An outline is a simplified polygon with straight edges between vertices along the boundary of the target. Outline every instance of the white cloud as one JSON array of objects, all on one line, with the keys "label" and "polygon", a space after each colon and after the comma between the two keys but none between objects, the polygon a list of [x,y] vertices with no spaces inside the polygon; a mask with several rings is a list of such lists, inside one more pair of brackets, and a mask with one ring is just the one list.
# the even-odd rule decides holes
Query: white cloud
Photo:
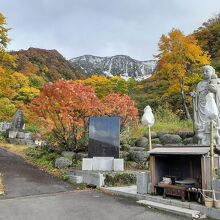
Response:
[{"label": "white cloud", "polygon": [[86,54],[91,54],[103,56],[109,56],[117,54],[125,54],[140,60],[152,59],[153,55],[157,53],[157,44],[161,35],[168,32],[173,28],[179,28],[187,34],[191,33],[195,29],[208,19],[220,12],[220,7],[219,0],[212,0],[208,1],[204,0],[185,1],[173,0],[166,1],[162,0],[84,0],[63,0],[62,2],[58,0],[40,0],[36,1],[22,0],[8,0],[1,3],[1,11],[7,18],[8,26],[14,28],[9,32],[9,36],[13,39],[8,49],[13,50],[25,49],[29,47],[36,47],[50,49],[56,49],[66,57],[70,58]]}]

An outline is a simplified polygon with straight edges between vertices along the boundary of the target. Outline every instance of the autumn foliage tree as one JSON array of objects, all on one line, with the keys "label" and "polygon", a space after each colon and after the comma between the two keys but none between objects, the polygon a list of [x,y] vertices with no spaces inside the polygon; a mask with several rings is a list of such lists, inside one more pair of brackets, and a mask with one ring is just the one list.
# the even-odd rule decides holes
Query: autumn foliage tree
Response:
[{"label": "autumn foliage tree", "polygon": [[128,127],[132,124],[137,123],[139,117],[138,116],[138,110],[135,105],[134,101],[128,96],[115,93],[107,96],[103,101],[104,109],[103,114],[109,116],[119,116],[121,119],[121,128],[123,129]]},{"label": "autumn foliage tree", "polygon": [[210,59],[207,53],[202,50],[200,46],[198,46],[197,41],[193,36],[186,36],[179,30],[174,29],[167,35],[169,36],[162,35],[159,44],[159,48],[160,52],[157,56],[158,62],[157,67],[158,71],[157,73],[162,75],[168,80],[170,85],[167,94],[169,95],[177,93],[181,95],[183,105],[187,118],[191,118],[188,108],[186,94],[189,93],[189,89],[191,84],[198,82],[201,78],[198,74],[199,67],[206,64],[210,64]]},{"label": "autumn foliage tree", "polygon": [[46,131],[53,134],[55,138],[56,142],[55,144],[63,146],[67,150],[76,150],[78,142],[77,142],[83,135],[85,131],[85,127],[88,122],[89,117],[95,115],[99,115],[100,100],[96,97],[94,88],[86,86],[82,84],[78,84],[74,82],[70,82],[62,80],[59,80],[54,83],[50,83],[44,86],[38,98],[34,99],[30,107],[36,114],[41,121]]},{"label": "autumn foliage tree", "polygon": [[138,112],[132,100],[127,95],[112,94],[101,100],[97,98],[94,88],[72,81],[59,80],[53,83],[46,84],[41,91],[40,96],[32,101],[30,108],[36,115],[37,119],[40,120],[46,134],[52,133],[55,139],[54,146],[62,146],[67,150],[73,149],[72,150],[76,151],[79,144],[79,140],[86,137],[89,118],[93,116],[121,116],[122,126],[126,126],[130,123],[138,120]]},{"label": "autumn foliage tree", "polygon": [[103,98],[112,93],[116,93],[121,94],[130,95],[134,92],[138,90],[140,88],[137,83],[134,79],[130,79],[127,81],[117,76],[116,77],[108,78],[104,76],[92,75],[91,77],[83,80],[77,80],[77,82],[85,84],[85,85],[93,87],[95,89],[96,93],[97,96],[102,99]]}]

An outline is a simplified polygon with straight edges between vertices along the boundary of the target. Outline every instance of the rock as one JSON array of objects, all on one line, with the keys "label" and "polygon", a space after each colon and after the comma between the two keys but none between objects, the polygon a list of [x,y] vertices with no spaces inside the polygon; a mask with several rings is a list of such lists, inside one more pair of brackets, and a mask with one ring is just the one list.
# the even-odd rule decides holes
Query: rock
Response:
[{"label": "rock", "polygon": [[76,154],[75,155],[75,159],[80,160],[82,160],[84,158],[88,158],[88,154],[86,153],[78,153]]},{"label": "rock", "polygon": [[131,160],[138,163],[142,162],[146,162],[149,157],[149,153],[146,151],[131,151],[129,155]]},{"label": "rock", "polygon": [[136,148],[137,147],[141,147],[143,148],[147,147],[148,143],[148,139],[146,137],[142,137],[138,139],[137,139],[135,143]]},{"label": "rock", "polygon": [[29,131],[28,133],[24,133],[24,139],[28,140],[32,140],[32,135]]},{"label": "rock", "polygon": [[152,139],[152,144],[161,144],[160,139],[159,138],[156,138]]},{"label": "rock", "polygon": [[164,144],[163,147],[174,147],[183,146],[183,144],[182,143],[178,143],[176,144]]},{"label": "rock", "polygon": [[15,130],[8,130],[8,137],[11,139],[15,139],[17,135],[18,132]]},{"label": "rock", "polygon": [[18,132],[17,134],[17,138],[20,139],[24,139],[25,137],[25,133],[23,132]]},{"label": "rock", "polygon": [[[152,131],[151,134],[151,138],[154,139],[152,138],[157,138],[158,136],[158,134],[157,133]],[[144,137],[148,138],[149,134],[148,136],[148,132],[144,134]]]},{"label": "rock", "polygon": [[186,138],[183,140],[183,144],[186,145],[193,144],[193,137],[189,137],[191,138]]},{"label": "rock", "polygon": [[175,134],[179,135],[182,139],[190,138],[194,136],[194,132],[178,132]]},{"label": "rock", "polygon": [[76,153],[71,151],[63,151],[61,154],[62,156],[71,160],[74,158],[75,158]]},{"label": "rock", "polygon": [[129,152],[124,151],[120,151],[120,158],[125,159],[123,160],[128,161],[129,159]]},{"label": "rock", "polygon": [[172,134],[165,134],[161,136],[159,137],[161,138],[159,138],[162,144],[180,144],[182,142],[182,138],[178,135]]},{"label": "rock", "polygon": [[157,134],[159,138],[159,139],[166,134],[168,133],[162,132],[158,132]]},{"label": "rock", "polygon": [[146,148],[138,147],[130,147],[130,151],[146,151]]},{"label": "rock", "polygon": [[194,144],[198,144],[198,139],[197,135],[194,135],[193,138],[193,142]]},{"label": "rock", "polygon": [[72,165],[72,161],[64,157],[60,157],[56,159],[55,162],[55,167],[58,168],[64,168]]},{"label": "rock", "polygon": [[164,145],[160,144],[152,144],[152,148],[162,147]]}]

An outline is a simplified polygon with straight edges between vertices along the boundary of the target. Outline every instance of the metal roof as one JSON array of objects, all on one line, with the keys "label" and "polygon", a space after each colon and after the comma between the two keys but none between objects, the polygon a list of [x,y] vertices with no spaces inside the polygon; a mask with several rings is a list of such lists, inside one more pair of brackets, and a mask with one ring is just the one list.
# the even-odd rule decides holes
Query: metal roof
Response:
[{"label": "metal roof", "polygon": [[204,155],[208,153],[210,149],[209,147],[157,147],[159,148],[155,148],[150,151],[149,150],[150,155]]}]

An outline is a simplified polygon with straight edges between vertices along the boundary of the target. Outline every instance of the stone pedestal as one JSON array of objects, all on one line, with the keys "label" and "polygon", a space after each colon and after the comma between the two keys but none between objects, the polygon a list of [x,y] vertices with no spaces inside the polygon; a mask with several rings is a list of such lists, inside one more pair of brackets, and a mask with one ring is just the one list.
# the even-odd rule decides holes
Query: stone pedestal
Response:
[{"label": "stone pedestal", "polygon": [[83,158],[82,165],[82,170],[85,171],[91,171],[93,168],[93,159],[91,158]]},{"label": "stone pedestal", "polygon": [[150,172],[140,172],[138,173],[137,174],[137,193],[141,194],[145,194],[148,193],[148,185],[150,181]]},{"label": "stone pedestal", "polygon": [[93,157],[93,170],[98,171],[112,171],[113,169],[114,158],[112,157]]},{"label": "stone pedestal", "polygon": [[124,171],[124,159],[114,159],[114,165],[113,170],[116,171]]},{"label": "stone pedestal", "polygon": [[112,157],[95,157],[91,158],[83,158],[82,165],[82,170],[85,171],[92,171],[90,170],[97,171],[124,171],[124,159],[115,159]]}]

